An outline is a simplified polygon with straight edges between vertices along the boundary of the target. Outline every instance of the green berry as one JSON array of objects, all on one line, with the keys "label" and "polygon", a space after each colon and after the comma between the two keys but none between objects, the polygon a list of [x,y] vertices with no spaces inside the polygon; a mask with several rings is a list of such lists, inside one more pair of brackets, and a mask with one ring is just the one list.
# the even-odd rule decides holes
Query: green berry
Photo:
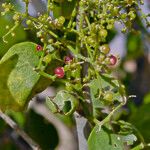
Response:
[{"label": "green berry", "polygon": [[127,15],[128,14],[125,13],[121,14],[121,19],[126,19]]},{"label": "green berry", "polygon": [[100,50],[103,54],[108,54],[110,52],[110,48],[108,44],[105,44],[103,45],[99,48]]},{"label": "green berry", "polygon": [[65,21],[65,18],[62,16],[61,15],[58,19],[59,24],[63,25]]},{"label": "green berry", "polygon": [[47,55],[43,58],[44,63],[45,62],[46,63],[50,63],[52,59],[51,56],[51,54],[49,54]]},{"label": "green berry", "polygon": [[113,100],[113,93],[111,91],[107,91],[109,92],[106,92],[104,96],[104,100],[106,100],[108,102],[112,102]]},{"label": "green berry", "polygon": [[27,25],[31,25],[32,21],[31,20],[27,20],[26,23]]},{"label": "green berry", "polygon": [[103,29],[100,29],[100,31],[98,33],[100,37],[106,38],[108,34],[107,30]]},{"label": "green berry", "polygon": [[134,11],[130,11],[128,14],[130,18],[130,20],[134,20],[136,17],[136,15]]}]

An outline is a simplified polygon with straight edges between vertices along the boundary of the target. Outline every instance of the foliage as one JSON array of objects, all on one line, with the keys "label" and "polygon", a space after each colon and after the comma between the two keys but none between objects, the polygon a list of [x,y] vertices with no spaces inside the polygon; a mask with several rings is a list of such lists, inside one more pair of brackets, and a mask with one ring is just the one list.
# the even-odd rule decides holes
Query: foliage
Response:
[{"label": "foliage", "polygon": [[[137,32],[133,28],[134,21],[139,17],[138,13],[143,14],[139,6],[143,4],[143,0],[126,0],[122,1],[118,0],[108,0],[104,1],[96,0],[47,0],[47,12],[34,17],[29,14],[28,7],[31,1],[27,0],[22,0],[25,4],[25,12],[21,12],[17,11],[12,3],[3,3],[1,15],[4,16],[9,14],[13,14],[12,18],[14,22],[14,27],[6,27],[8,31],[2,38],[4,43],[9,43],[9,35],[15,36],[16,29],[22,25],[26,29],[36,32],[36,37],[40,39],[40,43],[24,42],[14,45],[7,51],[0,61],[0,77],[2,81],[0,83],[0,109],[4,111],[12,110],[19,111],[24,111],[27,107],[31,99],[38,93],[42,91],[51,84],[56,85],[57,83],[62,85],[63,89],[59,90],[54,97],[47,97],[43,103],[48,107],[50,112],[70,117],[76,112],[87,119],[91,129],[91,132],[88,138],[88,150],[113,149],[122,150],[126,147],[131,148],[141,145],[148,146],[139,132],[132,124],[121,120],[121,117],[115,118],[116,113],[122,112],[122,108],[127,102],[129,98],[126,93],[124,85],[113,75],[113,71],[119,63],[119,57],[111,54],[109,42],[115,34],[114,27],[116,23],[121,23],[123,26],[121,30],[123,33],[128,32],[132,33],[128,36],[127,47],[128,51],[132,54],[137,48],[137,44],[141,42],[140,34],[131,34]],[[46,125],[40,116],[36,116],[32,111],[27,122],[34,125],[26,129],[30,136],[40,145],[42,149],[54,148],[58,143],[58,138],[54,127]],[[54,140],[50,137],[53,144],[50,146],[47,140],[42,139],[49,138],[47,134],[55,134]],[[150,14],[140,17],[145,21],[147,26],[150,26],[147,18]],[[44,137],[40,135],[39,128],[45,128],[44,132]],[[133,118],[137,121],[136,117],[133,113]],[[29,124],[24,124],[24,129]],[[141,128],[142,126],[136,126]]]}]

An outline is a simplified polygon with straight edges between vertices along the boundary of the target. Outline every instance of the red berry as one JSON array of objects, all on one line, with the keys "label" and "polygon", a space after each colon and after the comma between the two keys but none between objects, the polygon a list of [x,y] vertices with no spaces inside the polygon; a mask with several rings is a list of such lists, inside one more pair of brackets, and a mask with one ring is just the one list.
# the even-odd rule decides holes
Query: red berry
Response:
[{"label": "red berry", "polygon": [[110,65],[113,65],[111,66],[115,65],[117,62],[117,57],[113,55],[112,55],[109,57]]},{"label": "red berry", "polygon": [[59,78],[63,78],[65,74],[64,72],[64,68],[62,67],[59,67],[55,68],[54,72],[57,77]]},{"label": "red berry", "polygon": [[43,49],[41,45],[37,45],[36,48],[37,51],[42,51]]},{"label": "red berry", "polygon": [[73,57],[71,56],[65,56],[64,58],[65,64],[66,64],[70,63],[73,59]]}]

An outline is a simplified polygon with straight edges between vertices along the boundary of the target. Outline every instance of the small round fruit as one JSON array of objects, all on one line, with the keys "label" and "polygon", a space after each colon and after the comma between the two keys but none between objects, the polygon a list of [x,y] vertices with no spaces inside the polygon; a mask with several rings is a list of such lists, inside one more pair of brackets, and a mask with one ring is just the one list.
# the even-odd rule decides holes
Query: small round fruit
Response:
[{"label": "small round fruit", "polygon": [[134,20],[136,17],[136,15],[134,11],[131,11],[127,14],[130,16],[130,20]]},{"label": "small round fruit", "polygon": [[63,78],[65,74],[64,72],[64,68],[62,67],[59,67],[55,68],[54,72],[58,79],[59,78]]},{"label": "small round fruit", "polygon": [[65,18],[62,16],[61,15],[58,19],[58,23],[61,25],[63,25],[65,22]]},{"label": "small round fruit", "polygon": [[64,58],[65,64],[70,64],[68,63],[72,62],[73,58],[72,56],[65,56]]},{"label": "small round fruit", "polygon": [[107,30],[103,29],[100,29],[99,33],[98,33],[100,37],[102,37],[106,38],[108,34]]},{"label": "small round fruit", "polygon": [[27,20],[26,23],[27,25],[31,25],[32,21],[31,20]]},{"label": "small round fruit", "polygon": [[112,54],[109,58],[110,65],[114,66],[115,64],[116,66],[117,61],[117,57],[113,55]]},{"label": "small round fruit", "polygon": [[47,55],[43,58],[44,63],[45,62],[46,63],[50,63],[52,59],[51,56],[51,54],[49,54]]},{"label": "small round fruit", "polygon": [[96,38],[94,37],[96,36],[88,36],[87,39],[86,39],[88,44],[92,46],[95,45]]},{"label": "small round fruit", "polygon": [[108,44],[105,44],[100,47],[100,51],[104,54],[108,54],[110,52],[110,48]]},{"label": "small round fruit", "polygon": [[42,51],[43,49],[41,45],[37,45],[36,48],[37,51]]},{"label": "small round fruit", "polygon": [[108,102],[112,102],[113,100],[113,93],[108,91],[109,92],[106,92],[104,96],[104,100],[106,100]]}]

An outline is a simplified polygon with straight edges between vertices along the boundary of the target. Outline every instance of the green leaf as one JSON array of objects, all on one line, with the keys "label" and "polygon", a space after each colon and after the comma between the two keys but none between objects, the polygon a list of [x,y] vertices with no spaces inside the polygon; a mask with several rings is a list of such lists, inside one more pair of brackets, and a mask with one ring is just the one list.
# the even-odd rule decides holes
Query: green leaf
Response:
[{"label": "green leaf", "polygon": [[106,128],[102,128],[99,132],[98,130],[99,126],[96,126],[92,131],[88,139],[88,150],[123,150],[124,148],[123,141],[122,141],[120,136],[111,132],[111,131]]},{"label": "green leaf", "polygon": [[61,112],[66,115],[70,115],[75,111],[77,106],[78,106],[78,100],[71,94],[66,91],[59,91],[56,96],[53,100],[49,98],[49,99],[46,100],[46,103],[49,108],[52,112]]},{"label": "green leaf", "polygon": [[127,37],[127,41],[126,45],[127,47],[128,57],[132,58],[136,58],[140,56],[141,56],[141,55],[143,52],[143,48],[141,35],[139,34],[135,34],[131,32],[132,33],[129,33]]},{"label": "green leaf", "polygon": [[150,102],[150,93],[148,93],[148,94],[144,96],[144,104],[149,104]]},{"label": "green leaf", "polygon": [[[1,78],[0,87],[0,109],[5,110],[7,109],[22,110],[29,100],[38,92],[46,88],[51,82],[51,80],[40,78],[40,76],[37,72],[32,69],[38,65],[39,61],[39,58],[38,53],[36,50],[36,44],[29,42],[25,42],[23,43],[17,44],[10,48],[0,61],[0,80]],[[53,68],[54,67],[50,68],[53,69]]]},{"label": "green leaf", "polygon": [[91,81],[90,85],[90,89],[91,95],[93,106],[94,108],[98,108],[101,107],[99,108],[103,107],[103,103],[99,100],[98,96],[95,95],[99,94],[99,90],[101,90],[101,85],[100,87],[101,83],[101,81],[100,83],[98,79],[95,79]]},{"label": "green leaf", "polygon": [[121,98],[122,96],[120,95],[124,94],[122,90],[121,85],[118,80],[117,80],[111,76],[109,75],[101,75],[100,77],[100,74],[97,78],[97,79],[92,80],[90,84],[90,88],[91,96],[93,107],[94,115],[96,115],[96,109],[102,108],[106,105],[105,104],[103,100],[102,93],[108,91],[114,92],[113,93],[113,102],[114,100],[117,101],[122,102],[122,98]]},{"label": "green leaf", "polygon": [[[140,144],[131,149],[132,150],[141,150],[145,148],[144,144],[142,143],[140,143]],[[147,148],[147,150],[148,150],[148,149]]]},{"label": "green leaf", "polygon": [[150,141],[150,132],[148,132],[150,129],[150,116],[149,118],[150,110],[150,103],[148,104],[144,104],[136,109],[137,110],[133,112],[132,111],[130,116],[129,118],[129,122],[133,124],[141,134],[144,138],[145,141],[148,142]]},{"label": "green leaf", "polygon": [[57,106],[55,104],[51,99],[52,98],[46,97],[46,103],[47,107],[52,111],[50,112],[57,113],[58,109],[57,111]]}]

